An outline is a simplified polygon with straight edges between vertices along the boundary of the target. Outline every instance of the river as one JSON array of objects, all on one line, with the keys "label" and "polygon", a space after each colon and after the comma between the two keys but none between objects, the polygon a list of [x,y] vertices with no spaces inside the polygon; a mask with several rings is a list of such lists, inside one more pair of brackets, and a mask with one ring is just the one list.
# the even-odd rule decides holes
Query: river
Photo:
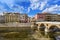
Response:
[{"label": "river", "polygon": [[60,40],[60,32],[54,32],[56,33],[51,32],[47,33],[43,31],[33,31],[30,29],[28,30],[24,29],[26,30],[16,31],[7,31],[9,32],[5,31],[0,32],[0,40]]}]

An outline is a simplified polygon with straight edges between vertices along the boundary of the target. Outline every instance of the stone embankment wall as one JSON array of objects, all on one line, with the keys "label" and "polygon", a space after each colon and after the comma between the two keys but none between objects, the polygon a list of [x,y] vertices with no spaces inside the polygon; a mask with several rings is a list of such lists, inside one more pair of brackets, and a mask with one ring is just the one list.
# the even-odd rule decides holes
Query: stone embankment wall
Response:
[{"label": "stone embankment wall", "polygon": [[31,27],[31,23],[9,23],[1,24],[0,22],[0,27]]},{"label": "stone embankment wall", "polygon": [[6,23],[4,24],[0,24],[0,31],[18,31],[26,29],[26,30],[30,30],[31,28],[31,23]]}]

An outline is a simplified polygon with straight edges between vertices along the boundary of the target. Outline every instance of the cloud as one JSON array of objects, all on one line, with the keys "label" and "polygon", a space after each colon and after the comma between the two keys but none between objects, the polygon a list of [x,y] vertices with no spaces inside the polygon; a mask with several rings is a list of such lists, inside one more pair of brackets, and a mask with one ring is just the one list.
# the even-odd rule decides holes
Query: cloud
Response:
[{"label": "cloud", "polygon": [[[29,3],[28,0],[23,0],[25,1],[19,0],[4,0],[2,1],[0,0],[0,12],[21,12],[19,13],[29,12],[31,10],[27,7],[29,6],[28,3]],[[23,2],[24,2],[24,3],[23,4]],[[24,5],[25,5],[25,6],[24,7]],[[26,7],[26,8],[25,9],[25,7]]]},{"label": "cloud", "polygon": [[9,6],[5,3],[0,2],[0,12],[5,12],[10,10]]},{"label": "cloud", "polygon": [[30,7],[28,7],[27,12],[28,14],[31,10],[30,9]]},{"label": "cloud", "polygon": [[58,5],[54,5],[50,7],[45,9],[46,10],[41,11],[43,12],[47,12],[54,13],[59,13],[60,11],[60,6]]},{"label": "cloud", "polygon": [[56,0],[54,1],[55,3],[60,1],[60,0]]},{"label": "cloud", "polygon": [[16,5],[14,5],[10,8],[14,11],[11,12],[18,12],[23,13],[24,8],[22,6]]},{"label": "cloud", "polygon": [[38,8],[40,5],[39,0],[30,0],[31,4],[30,3],[30,8],[33,10],[38,9]]},{"label": "cloud", "polygon": [[35,3],[39,2],[39,0],[30,0],[31,3]]},{"label": "cloud", "polygon": [[0,0],[0,2],[5,3],[9,6],[13,5],[14,4],[14,0]]},{"label": "cloud", "polygon": [[[58,3],[60,0],[1,0],[3,1],[0,0],[0,12],[15,12],[26,13],[30,13],[35,12],[33,13],[38,13],[38,9],[40,12],[47,12],[48,11],[49,12],[53,12],[57,13],[60,12],[60,6],[58,4],[60,3]],[[37,12],[34,11],[35,9],[36,11]],[[44,11],[42,11],[42,10],[43,10]],[[57,10],[58,10],[58,11],[57,12]]]},{"label": "cloud", "polygon": [[25,13],[24,12],[28,13],[32,10],[29,9],[35,10],[38,9],[39,10],[43,10],[45,5],[47,4],[47,0],[23,0],[25,1],[19,0],[5,0],[1,1],[1,0],[0,1],[2,4],[1,6],[4,8],[2,8],[4,13],[4,11],[13,12],[21,12]]},{"label": "cloud", "polygon": [[43,2],[41,2],[40,6],[40,10],[43,10],[45,6],[46,6],[48,1],[47,0]]},{"label": "cloud", "polygon": [[8,12],[13,10],[10,9],[12,4],[13,4],[13,1],[11,0],[1,0],[3,1],[0,0],[0,12]]},{"label": "cloud", "polygon": [[48,0],[30,0],[31,4],[31,6],[30,6],[32,10],[37,10],[35,9],[43,10],[45,6],[46,5],[47,5]]},{"label": "cloud", "polygon": [[[23,11],[23,13],[29,13],[30,11],[30,2],[26,0],[24,1],[17,0],[13,3],[16,5],[13,6],[19,5],[17,6],[22,7],[24,8],[20,11]],[[20,10],[20,9],[19,8],[19,10]]]}]

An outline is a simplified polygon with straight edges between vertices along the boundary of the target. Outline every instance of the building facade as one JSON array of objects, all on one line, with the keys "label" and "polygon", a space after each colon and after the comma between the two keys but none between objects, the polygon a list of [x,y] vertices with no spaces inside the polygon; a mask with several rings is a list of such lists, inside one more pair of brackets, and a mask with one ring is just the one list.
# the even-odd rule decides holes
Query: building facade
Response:
[{"label": "building facade", "polygon": [[26,23],[28,22],[28,18],[27,14],[20,14],[19,18],[21,18],[19,20],[21,21],[19,22]]},{"label": "building facade", "polygon": [[26,23],[28,21],[28,17],[27,14],[23,14],[17,13],[4,13],[5,21],[5,23],[10,22],[15,22]]},{"label": "building facade", "polygon": [[0,23],[5,23],[5,19],[3,15],[0,15]]},{"label": "building facade", "polygon": [[57,18],[58,14],[56,14],[46,13],[45,16],[45,21],[57,21]]},{"label": "building facade", "polygon": [[59,14],[56,19],[58,20],[56,21],[60,21],[60,14]]},{"label": "building facade", "polygon": [[56,14],[46,13],[39,13],[35,15],[35,20],[38,21],[60,21],[60,15]]},{"label": "building facade", "polygon": [[28,23],[31,22],[32,18],[30,17],[28,17]]},{"label": "building facade", "polygon": [[45,16],[46,15],[42,14],[39,13],[35,15],[36,22],[37,21],[44,21],[45,20]]}]

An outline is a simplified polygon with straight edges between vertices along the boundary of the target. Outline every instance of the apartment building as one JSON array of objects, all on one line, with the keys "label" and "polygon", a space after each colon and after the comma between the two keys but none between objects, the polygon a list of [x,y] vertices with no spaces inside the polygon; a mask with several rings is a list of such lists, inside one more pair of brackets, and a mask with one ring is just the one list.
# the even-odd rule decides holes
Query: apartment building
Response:
[{"label": "apartment building", "polygon": [[6,24],[8,22],[15,22],[26,23],[28,21],[28,17],[27,14],[23,14],[17,13],[4,13],[5,20]]},{"label": "apartment building", "polygon": [[37,13],[35,16],[35,20],[38,21],[44,21],[45,19],[45,15],[41,13]]},{"label": "apartment building", "polygon": [[5,23],[5,19],[3,15],[0,15],[0,23]]},{"label": "apartment building", "polygon": [[38,21],[60,21],[60,17],[59,19],[60,15],[56,14],[48,13],[39,13],[35,15],[35,20]]}]

